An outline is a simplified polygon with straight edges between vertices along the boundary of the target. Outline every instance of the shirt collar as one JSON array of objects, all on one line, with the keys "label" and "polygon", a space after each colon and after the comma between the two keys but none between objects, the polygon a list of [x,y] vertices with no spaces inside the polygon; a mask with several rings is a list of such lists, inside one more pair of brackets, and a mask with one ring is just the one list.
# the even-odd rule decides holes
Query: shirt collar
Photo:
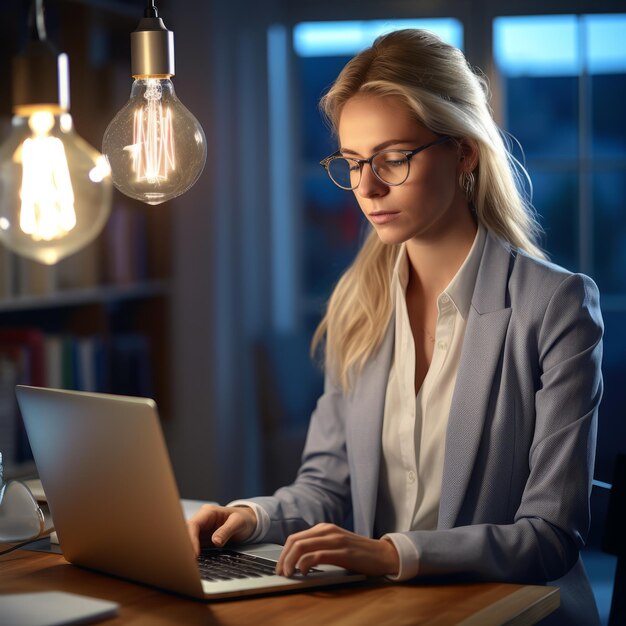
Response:
[{"label": "shirt collar", "polygon": [[392,275],[391,294],[396,293],[398,289],[401,289],[404,294],[407,288],[409,275],[408,264],[408,256],[406,250],[406,246],[403,242],[400,246],[399,251]]},{"label": "shirt collar", "polygon": [[[438,304],[442,295],[446,294],[452,301],[461,316],[466,320],[468,315],[486,238],[486,228],[479,222],[473,245],[463,263],[446,288],[438,298]],[[404,242],[400,247],[399,253],[393,271],[391,289],[392,296],[400,289],[403,295],[405,294],[409,276],[408,257]]]},{"label": "shirt collar", "polygon": [[467,319],[478,273],[486,238],[486,230],[483,225],[479,223],[474,241],[467,257],[445,290],[444,293],[452,300],[463,319]]}]

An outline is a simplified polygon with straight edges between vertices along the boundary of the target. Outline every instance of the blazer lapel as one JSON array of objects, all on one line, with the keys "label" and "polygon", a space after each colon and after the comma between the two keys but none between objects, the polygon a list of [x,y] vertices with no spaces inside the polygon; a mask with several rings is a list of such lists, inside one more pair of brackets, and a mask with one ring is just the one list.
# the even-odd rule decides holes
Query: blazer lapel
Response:
[{"label": "blazer lapel", "polygon": [[468,320],[455,388],[452,400],[446,437],[445,455],[438,527],[443,528],[453,527],[460,510],[470,479],[479,446],[489,402],[493,379],[499,362],[511,312],[507,305],[508,279],[514,257],[504,244],[492,235],[488,234],[477,279]]},{"label": "blazer lapel", "polygon": [[359,377],[353,393],[354,400],[347,414],[346,434],[348,449],[350,453],[350,471],[354,521],[354,530],[359,534],[371,537],[373,532],[378,489],[381,452],[382,429],[387,380],[392,358],[395,332],[395,325],[393,316],[377,355],[367,363]]}]

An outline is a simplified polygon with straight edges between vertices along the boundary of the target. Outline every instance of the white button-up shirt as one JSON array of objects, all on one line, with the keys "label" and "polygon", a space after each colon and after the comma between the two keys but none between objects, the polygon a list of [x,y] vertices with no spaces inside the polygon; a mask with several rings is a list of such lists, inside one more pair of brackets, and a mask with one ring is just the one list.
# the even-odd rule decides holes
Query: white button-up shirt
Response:
[{"label": "white button-up shirt", "polygon": [[441,489],[447,425],[460,359],[467,319],[485,241],[485,228],[479,226],[470,252],[454,277],[437,299],[438,312],[432,361],[416,398],[415,389],[415,343],[411,329],[406,303],[406,291],[409,275],[409,263],[406,248],[402,246],[394,271],[391,288],[395,312],[395,335],[394,356],[388,380],[383,417],[382,452],[375,531],[378,536],[384,533],[394,543],[400,555],[401,567],[398,578],[403,580],[418,575],[419,557],[412,542],[400,533],[412,530],[431,530],[437,527]]}]

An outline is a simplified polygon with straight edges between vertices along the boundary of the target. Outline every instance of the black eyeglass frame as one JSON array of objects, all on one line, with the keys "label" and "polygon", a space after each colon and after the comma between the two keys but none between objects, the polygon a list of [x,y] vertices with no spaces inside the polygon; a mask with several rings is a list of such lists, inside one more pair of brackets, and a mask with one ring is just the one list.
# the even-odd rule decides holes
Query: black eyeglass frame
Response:
[{"label": "black eyeglass frame", "polygon": [[[430,147],[444,143],[449,140],[454,139],[450,136],[444,135],[435,140],[411,150],[392,149],[394,148],[381,150],[366,159],[360,159],[352,157],[346,157],[339,150],[320,161],[320,165],[325,169],[332,182],[341,189],[353,191],[359,187],[362,178],[363,166],[369,164],[375,176],[384,184],[390,186],[398,186],[406,182],[410,173],[410,162],[412,157]],[[391,152],[403,154],[407,160],[407,172],[405,178],[400,182],[394,183],[390,183],[382,179],[372,166],[372,161],[377,157],[382,154]],[[359,181],[355,187],[345,187],[336,182],[330,174],[329,169],[330,162],[338,158],[353,161],[359,165]]]}]

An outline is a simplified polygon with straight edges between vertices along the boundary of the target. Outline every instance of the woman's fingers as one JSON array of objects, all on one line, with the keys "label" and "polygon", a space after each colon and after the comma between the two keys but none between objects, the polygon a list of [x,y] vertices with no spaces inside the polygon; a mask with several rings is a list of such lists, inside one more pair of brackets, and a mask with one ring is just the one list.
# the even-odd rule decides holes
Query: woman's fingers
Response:
[{"label": "woman's fingers", "polygon": [[303,573],[307,573],[311,568],[322,563],[341,566],[351,570],[356,563],[349,558],[349,553],[355,549],[360,540],[365,539],[331,524],[320,524],[310,529],[290,536],[285,545],[277,566],[277,573],[288,576],[292,576],[298,568]]},{"label": "woman's fingers", "polygon": [[194,552],[198,555],[203,545],[213,544],[219,546],[224,546],[231,538],[242,542],[253,533],[256,526],[256,515],[250,507],[224,507],[212,505],[204,505],[188,522],[188,528]]},{"label": "woman's fingers", "polygon": [[203,505],[200,509],[187,523],[188,529],[195,554],[198,555],[203,541],[207,539],[209,534],[214,531],[218,512],[217,507],[210,505]]},{"label": "woman's fingers", "polygon": [[[314,564],[318,564],[322,562],[316,559],[319,558],[318,552],[324,551],[327,558],[331,558],[329,551],[344,548],[341,536],[336,535],[321,534],[313,536],[301,537],[292,540],[288,545],[286,542],[277,566],[277,573],[288,576],[293,575],[296,569],[300,569],[305,574],[304,567],[305,563],[303,559],[307,556],[308,570]],[[325,563],[330,564],[338,564],[333,560],[326,560]]]},{"label": "woman's fingers", "polygon": [[346,548],[334,548],[336,549],[317,550],[305,553],[297,560],[297,567],[304,576],[312,569],[321,564],[328,564],[337,566],[352,570],[354,569],[354,563],[350,558],[350,551]]},{"label": "woman's fingers", "polygon": [[253,532],[256,525],[256,516],[253,510],[247,507],[237,507],[236,510],[229,509],[229,514],[223,523],[213,534],[211,538],[213,543],[218,546],[222,546],[228,542],[231,538],[237,541],[242,541],[248,538]]},{"label": "woman's fingers", "polygon": [[399,556],[391,541],[370,539],[353,533],[331,524],[320,524],[312,528],[293,535],[288,538],[277,565],[276,573],[280,575],[292,576],[298,568],[304,575],[313,567],[322,564],[331,564],[371,576],[378,576],[397,573],[399,569]]}]

